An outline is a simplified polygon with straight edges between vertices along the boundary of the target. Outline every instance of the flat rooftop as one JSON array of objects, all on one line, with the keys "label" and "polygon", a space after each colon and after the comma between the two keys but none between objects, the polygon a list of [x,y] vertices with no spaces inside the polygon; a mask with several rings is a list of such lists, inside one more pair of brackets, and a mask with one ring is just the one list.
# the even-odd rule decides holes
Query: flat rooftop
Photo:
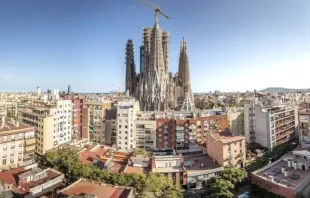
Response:
[{"label": "flat rooftop", "polygon": [[60,191],[60,193],[68,196],[75,195],[91,194],[97,196],[97,198],[127,198],[129,195],[132,188],[120,187],[118,187],[101,183],[99,183],[92,181],[85,180],[81,179]]},{"label": "flat rooftop", "polygon": [[0,125],[0,135],[12,134],[17,133],[25,132],[29,131],[34,130],[34,128],[25,124],[19,122],[18,126],[17,126],[10,122],[6,121],[5,120],[5,124],[3,128],[2,129]]},{"label": "flat rooftop", "polygon": [[255,174],[266,180],[268,180],[268,175],[273,176],[275,184],[282,185],[291,189],[294,189],[304,181],[304,179],[310,175],[310,171],[302,170],[298,169],[296,170],[293,168],[287,168],[288,172],[288,177],[285,177],[283,173],[281,171],[281,167],[283,166],[287,167],[288,163],[287,162],[282,160],[283,161],[281,161],[277,163],[265,170],[261,171]]},{"label": "flat rooftop", "polygon": [[226,143],[227,143],[238,141],[243,140],[246,138],[243,136],[236,136],[232,135],[229,131],[224,131],[220,132],[212,133],[211,135],[218,140],[225,144]]},{"label": "flat rooftop", "polygon": [[[29,192],[30,189],[43,184],[50,181],[51,180],[61,175],[59,172],[52,169],[48,169],[43,171],[46,173],[46,177],[45,177],[41,179],[36,181],[32,181],[25,183],[18,187],[18,188],[21,193],[25,193]],[[27,172],[23,174],[27,174],[29,172]]]},{"label": "flat rooftop", "polygon": [[184,163],[185,169],[186,169],[188,174],[198,173],[201,172],[214,169],[220,168],[222,167],[218,164],[213,162],[213,160],[206,154],[199,156],[184,156]]},{"label": "flat rooftop", "polygon": [[138,167],[130,166],[128,165],[125,170],[124,173],[127,174],[139,173],[144,174],[148,174],[150,172],[150,168],[146,168]]}]

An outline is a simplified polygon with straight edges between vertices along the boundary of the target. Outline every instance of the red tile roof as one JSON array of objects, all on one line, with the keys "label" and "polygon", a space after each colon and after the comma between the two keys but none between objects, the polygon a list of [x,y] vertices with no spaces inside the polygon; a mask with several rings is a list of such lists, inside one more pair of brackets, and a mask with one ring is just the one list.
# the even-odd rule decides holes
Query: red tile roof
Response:
[{"label": "red tile roof", "polygon": [[123,187],[117,187],[100,183],[84,180],[80,180],[77,182],[72,184],[66,188],[61,191],[60,193],[68,196],[73,195],[88,194],[92,194],[97,196],[97,198],[127,198],[130,192],[130,188],[128,189],[127,189]]},{"label": "red tile roof", "polygon": [[25,172],[25,169],[23,168],[18,168],[8,171],[0,173],[0,180],[3,182],[7,184],[12,184],[17,185],[16,175],[21,173]]},{"label": "red tile roof", "polygon": [[101,146],[99,147],[93,151],[89,151],[91,150],[91,148],[80,152],[79,155],[79,159],[85,164],[90,164],[94,161],[92,160],[99,158],[101,154],[102,155],[105,151],[105,150],[103,146]]}]

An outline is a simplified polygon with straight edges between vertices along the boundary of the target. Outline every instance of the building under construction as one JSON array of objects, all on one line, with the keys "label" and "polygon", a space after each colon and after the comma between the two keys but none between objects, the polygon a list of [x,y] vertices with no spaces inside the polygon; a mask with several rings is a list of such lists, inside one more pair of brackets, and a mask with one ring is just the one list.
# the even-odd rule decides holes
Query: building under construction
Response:
[{"label": "building under construction", "polygon": [[140,48],[140,73],[136,73],[134,59],[133,43],[132,40],[128,40],[126,46],[126,81],[125,90],[132,96],[133,96],[140,101],[140,109],[144,111],[165,111],[169,109],[174,109],[188,111],[193,110],[194,106],[193,96],[191,88],[189,64],[187,52],[187,44],[184,38],[181,42],[178,72],[174,75],[168,71],[168,58],[169,56],[168,49],[170,38],[169,32],[163,30],[159,27],[158,16],[158,12],[168,19],[171,18],[161,12],[157,6],[155,9],[156,14],[154,27],[152,28],[147,27],[143,29],[143,44]]}]

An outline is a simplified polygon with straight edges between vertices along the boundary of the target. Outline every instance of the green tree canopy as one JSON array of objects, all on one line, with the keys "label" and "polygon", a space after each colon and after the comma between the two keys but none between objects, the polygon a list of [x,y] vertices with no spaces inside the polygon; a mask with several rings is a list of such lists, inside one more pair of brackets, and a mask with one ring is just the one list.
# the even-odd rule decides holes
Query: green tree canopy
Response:
[{"label": "green tree canopy", "polygon": [[225,180],[229,181],[233,184],[235,185],[236,183],[241,182],[247,177],[247,172],[242,168],[237,168],[234,166],[226,166],[222,172],[221,173],[221,178]]},{"label": "green tree canopy", "polygon": [[230,181],[219,178],[213,178],[209,181],[208,182],[208,187],[210,194],[212,194],[214,196],[226,198],[229,198],[233,197],[233,194],[229,191],[234,188],[234,183],[233,185]]},{"label": "green tree canopy", "polygon": [[149,152],[145,150],[147,149],[143,148],[135,148],[133,151],[133,156],[136,156],[141,155],[145,157],[148,157],[149,156]]}]

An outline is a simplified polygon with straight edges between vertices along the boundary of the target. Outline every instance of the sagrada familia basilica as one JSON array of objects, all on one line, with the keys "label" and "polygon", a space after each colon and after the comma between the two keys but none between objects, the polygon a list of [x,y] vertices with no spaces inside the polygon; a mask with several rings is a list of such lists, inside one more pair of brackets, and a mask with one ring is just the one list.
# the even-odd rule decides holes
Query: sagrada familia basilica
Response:
[{"label": "sagrada familia basilica", "polygon": [[169,43],[169,32],[163,30],[159,27],[158,16],[156,16],[153,29],[148,27],[143,29],[143,44],[140,48],[140,73],[136,73],[134,58],[133,41],[128,39],[126,46],[126,81],[125,89],[129,94],[137,99],[140,103],[140,109],[144,111],[165,111],[171,109],[175,110],[190,111],[194,109],[194,103],[190,80],[189,62],[187,52],[187,44],[184,38],[181,42],[178,71],[174,76],[173,73],[168,71],[168,59],[169,55],[168,51]]}]

